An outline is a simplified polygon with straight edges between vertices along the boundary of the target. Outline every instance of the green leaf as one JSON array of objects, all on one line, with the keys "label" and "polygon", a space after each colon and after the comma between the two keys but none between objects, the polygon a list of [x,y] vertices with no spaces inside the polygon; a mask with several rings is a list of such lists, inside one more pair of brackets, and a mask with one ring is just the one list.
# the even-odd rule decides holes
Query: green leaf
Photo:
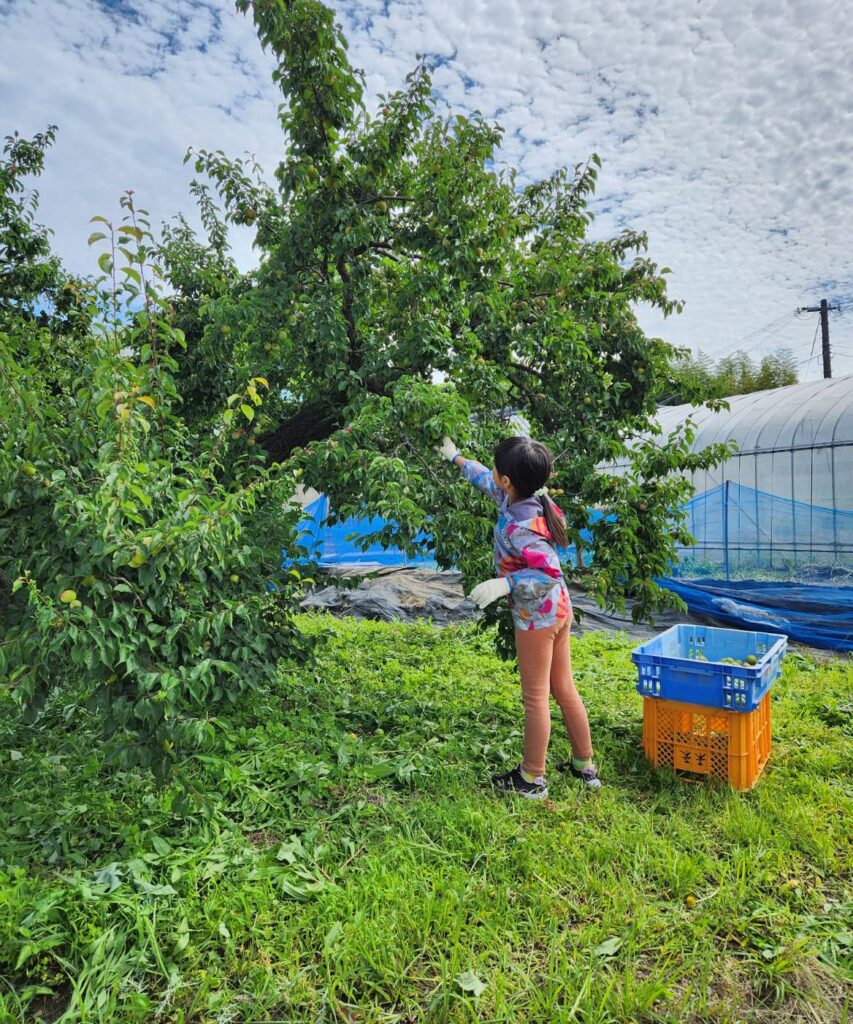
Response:
[{"label": "green leaf", "polygon": [[336,946],[343,933],[343,924],[339,921],[335,921],[328,930],[324,939],[324,949],[327,953]]},{"label": "green leaf", "polygon": [[175,944],[175,951],[179,953],[185,950],[189,944],[189,926],[187,918],[183,917],[178,925],[177,932],[177,936]]},{"label": "green leaf", "polygon": [[470,971],[466,971],[455,976],[455,980],[461,990],[474,996],[475,998],[480,996],[485,990],[487,986],[478,976]]},{"label": "green leaf", "polygon": [[371,765],[364,768],[362,775],[366,779],[375,781],[396,774],[397,770],[397,763],[381,763],[379,764]]},{"label": "green leaf", "polygon": [[166,839],[156,834],[152,836],[152,844],[156,852],[161,856],[165,856],[169,854],[172,848],[170,843]]},{"label": "green leaf", "polygon": [[97,885],[107,885],[107,892],[113,892],[121,886],[122,882],[122,872],[116,862],[102,869],[94,870],[94,879]]},{"label": "green leaf", "polygon": [[593,954],[597,956],[606,957],[613,956],[621,947],[624,940],[620,937],[613,937],[604,941],[593,949]]},{"label": "green leaf", "polygon": [[247,404],[241,404],[241,411],[247,420],[251,421],[254,419],[255,413],[254,409]]},{"label": "green leaf", "polygon": [[103,232],[93,232],[89,237],[87,243],[90,246],[101,240],[106,238],[108,236]]},{"label": "green leaf", "polygon": [[155,884],[139,879],[137,883],[138,888],[147,895],[177,895],[176,891],[171,884]]}]

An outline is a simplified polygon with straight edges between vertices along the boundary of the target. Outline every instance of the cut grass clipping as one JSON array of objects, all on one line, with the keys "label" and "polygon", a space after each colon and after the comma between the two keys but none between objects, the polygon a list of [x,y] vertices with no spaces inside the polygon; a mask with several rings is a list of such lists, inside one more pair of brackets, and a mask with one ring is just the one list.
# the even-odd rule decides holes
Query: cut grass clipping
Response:
[{"label": "cut grass clipping", "polygon": [[[521,742],[520,700],[514,667],[493,657],[489,639],[465,628],[373,624],[304,617],[300,626],[320,637],[314,668],[283,667],[275,691],[253,697],[240,720],[221,728],[221,750],[196,756],[167,788],[159,791],[144,773],[104,769],[92,723],[59,702],[48,710],[51,727],[37,732],[16,721],[9,703],[0,712],[0,1021],[167,1022],[576,1022],[820,1022],[847,1021],[851,975],[851,778],[853,675],[849,661],[817,663],[793,651],[773,692],[774,746],[770,765],[754,791],[744,794],[687,782],[649,767],[640,751],[641,711],[628,640],[595,633],[573,643],[577,678],[588,707],[605,788],[595,796],[551,773],[551,799],[542,806],[494,794],[485,785],[491,772],[516,764]],[[569,752],[555,716],[551,761]]]}]

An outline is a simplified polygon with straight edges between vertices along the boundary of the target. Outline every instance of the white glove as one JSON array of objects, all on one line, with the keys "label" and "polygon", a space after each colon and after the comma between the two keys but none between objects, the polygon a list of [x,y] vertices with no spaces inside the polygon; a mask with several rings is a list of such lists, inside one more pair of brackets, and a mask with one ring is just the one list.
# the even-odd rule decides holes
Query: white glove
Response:
[{"label": "white glove", "polygon": [[501,597],[508,595],[510,592],[510,584],[506,578],[494,578],[481,583],[474,588],[469,595],[470,599],[482,609],[486,608],[490,604]]},{"label": "white glove", "polygon": [[459,449],[449,437],[444,437],[441,446],[435,449],[436,451],[449,461],[453,461],[460,453]]}]

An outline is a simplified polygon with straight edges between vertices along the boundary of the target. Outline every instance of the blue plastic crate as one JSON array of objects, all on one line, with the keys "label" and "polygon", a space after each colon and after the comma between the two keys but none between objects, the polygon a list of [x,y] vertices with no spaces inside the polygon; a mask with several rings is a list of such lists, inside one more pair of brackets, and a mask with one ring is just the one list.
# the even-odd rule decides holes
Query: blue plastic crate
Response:
[{"label": "blue plastic crate", "polygon": [[[781,662],[787,650],[787,637],[783,635],[685,624],[678,624],[634,650],[631,656],[639,671],[637,689],[640,695],[736,711],[750,712],[756,709],[764,695],[781,672]],[[755,667],[722,663],[723,657],[742,662],[752,654],[758,659]]]}]

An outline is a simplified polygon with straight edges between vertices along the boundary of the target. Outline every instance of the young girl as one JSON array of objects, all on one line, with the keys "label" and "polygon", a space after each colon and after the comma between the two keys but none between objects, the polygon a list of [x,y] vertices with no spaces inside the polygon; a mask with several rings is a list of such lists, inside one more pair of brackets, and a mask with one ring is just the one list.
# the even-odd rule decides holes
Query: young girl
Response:
[{"label": "young girl", "polygon": [[572,745],[572,759],[557,766],[581,779],[592,790],[602,785],[592,759],[592,748],[587,714],[573,679],[570,657],[571,604],[556,548],[568,545],[563,514],[542,491],[552,472],[552,459],[547,447],[526,437],[511,437],[501,443],[494,453],[495,468],[491,471],[476,461],[464,458],[450,439],[445,438],[439,451],[460,469],[466,479],[493,500],[500,510],[494,532],[494,554],[497,578],[481,583],[471,593],[471,599],[482,608],[507,595],[515,624],[515,638],[524,705],[524,750],[522,763],[509,772],[492,777],[493,785],[535,800],[548,796],[544,773],[551,726],[549,692],[555,695]]}]

